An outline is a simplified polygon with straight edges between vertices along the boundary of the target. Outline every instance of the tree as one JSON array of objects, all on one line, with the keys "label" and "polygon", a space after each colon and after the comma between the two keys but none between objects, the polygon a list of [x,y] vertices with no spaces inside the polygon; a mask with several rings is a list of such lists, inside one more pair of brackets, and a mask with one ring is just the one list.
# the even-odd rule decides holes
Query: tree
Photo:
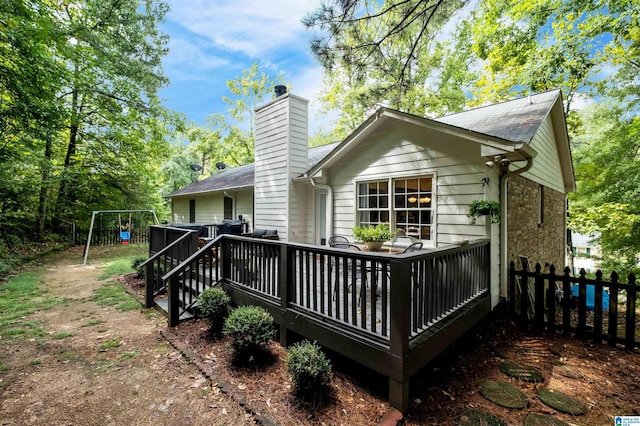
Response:
[{"label": "tree", "polygon": [[221,162],[231,166],[248,164],[254,161],[254,135],[253,131],[254,113],[255,108],[266,101],[273,93],[273,87],[280,84],[284,84],[284,75],[280,74],[273,78],[259,68],[258,62],[254,62],[250,67],[242,71],[241,75],[226,82],[231,94],[223,97],[229,108],[226,114],[212,114],[206,118],[206,126],[199,126],[191,122],[178,138],[177,143],[187,142],[188,146],[180,155],[201,166],[201,176],[207,176],[218,171],[214,164]]},{"label": "tree", "polygon": [[[340,1],[336,0],[322,6],[303,20],[305,26],[325,32],[312,40],[311,47],[316,57],[324,67],[326,75],[322,100],[326,109],[340,109],[339,132],[350,131],[377,107],[384,105],[420,115],[437,114],[460,110],[465,104],[464,88],[473,77],[470,64],[472,53],[456,34],[452,42],[437,39],[444,27],[459,9],[467,3],[463,0],[446,1],[440,0],[414,0],[377,2],[360,0]],[[460,23],[459,33],[466,33],[469,28],[467,24]]]},{"label": "tree", "polygon": [[164,142],[161,120],[168,118],[157,97],[157,90],[167,82],[161,71],[161,58],[166,52],[166,38],[156,27],[168,10],[166,4],[153,0],[129,0],[91,1],[80,0],[64,3],[59,19],[67,35],[67,43],[60,53],[66,61],[69,76],[59,95],[66,111],[66,145],[55,214],[64,217],[72,215],[82,197],[83,181],[95,181],[88,173],[97,174],[111,191],[108,198],[94,196],[90,203],[129,204],[139,191],[139,185],[149,173],[148,161],[161,155]]},{"label": "tree", "polygon": [[615,269],[621,272],[637,266],[640,249],[640,206],[638,202],[640,195],[640,148],[640,121],[639,117],[626,118],[618,106],[611,104],[594,104],[581,113],[584,130],[580,135],[574,136],[573,154],[577,184],[577,192],[570,195],[570,228],[586,235],[591,235],[602,245],[604,258],[603,266],[608,269]]},{"label": "tree", "polygon": [[622,63],[637,64],[640,33],[639,28],[640,10],[636,0],[609,0],[602,2],[593,2],[585,0],[527,0],[516,2],[505,0],[497,0],[490,2],[482,2],[470,19],[473,23],[474,48],[483,63],[483,76],[477,83],[475,96],[478,102],[495,101],[512,97],[516,94],[528,94],[562,87],[565,100],[565,112],[569,114],[577,94],[589,96],[597,93],[605,94],[623,81],[611,77],[611,69],[616,70]]}]

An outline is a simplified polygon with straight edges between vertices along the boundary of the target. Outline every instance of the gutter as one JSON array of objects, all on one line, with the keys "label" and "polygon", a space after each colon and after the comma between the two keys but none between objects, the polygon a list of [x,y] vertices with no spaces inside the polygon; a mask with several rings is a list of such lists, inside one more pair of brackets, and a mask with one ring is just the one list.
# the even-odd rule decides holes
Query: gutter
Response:
[{"label": "gutter", "polygon": [[332,233],[333,225],[332,221],[333,213],[333,191],[331,186],[323,184],[316,183],[312,177],[309,178],[311,184],[314,188],[323,190],[327,191],[326,210],[326,237],[327,245]]},{"label": "gutter", "polygon": [[531,169],[533,165],[533,157],[529,157],[525,166],[513,171],[505,173],[500,179],[500,198],[501,210],[500,233],[500,251],[501,263],[500,272],[501,294],[504,298],[508,295],[507,286],[507,273],[508,269],[507,246],[507,223],[508,219],[507,210],[507,182],[509,178],[519,175]]}]

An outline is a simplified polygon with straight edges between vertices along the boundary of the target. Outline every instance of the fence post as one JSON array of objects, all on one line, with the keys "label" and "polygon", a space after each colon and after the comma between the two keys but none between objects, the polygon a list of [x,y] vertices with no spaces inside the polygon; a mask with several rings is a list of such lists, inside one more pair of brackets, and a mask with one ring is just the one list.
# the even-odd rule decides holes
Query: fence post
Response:
[{"label": "fence post", "polygon": [[510,311],[512,315],[517,315],[516,306],[516,274],[515,265],[514,261],[510,261],[509,278],[509,303]]},{"label": "fence post", "polygon": [[637,290],[635,286],[635,276],[632,272],[628,277],[627,303],[625,333],[625,345],[626,349],[631,350],[635,347],[635,332],[636,324],[635,319],[636,315],[635,311],[636,307],[636,300]]},{"label": "fence post", "polygon": [[564,269],[563,280],[563,318],[562,323],[563,329],[563,333],[565,336],[569,336],[571,331],[571,314],[570,310],[571,306],[571,291],[570,287],[571,283],[571,270],[567,265]]},{"label": "fence post", "polygon": [[603,290],[602,281],[602,271],[597,269],[596,276],[596,281],[594,289],[594,342],[597,344],[601,344],[602,340],[602,314],[603,310],[602,299],[603,299],[602,294]]},{"label": "fence post", "polygon": [[534,304],[535,308],[534,316],[536,327],[540,328],[540,329],[544,327],[545,296],[544,285],[544,279],[542,275],[540,263],[536,263],[535,268],[534,284],[535,298]]},{"label": "fence post", "polygon": [[580,271],[580,275],[578,283],[579,285],[578,310],[578,315],[577,334],[579,338],[584,339],[586,336],[586,272],[583,267]]},{"label": "fence post", "polygon": [[556,304],[556,282],[555,267],[552,263],[549,268],[549,283],[547,293],[547,300],[548,316],[547,320],[548,328],[551,332],[555,330]]},{"label": "fence post", "polygon": [[529,295],[528,284],[529,272],[527,267],[523,264],[523,268],[520,283],[521,281],[521,294],[520,319],[520,323],[521,327],[525,327],[528,323],[529,311]]},{"label": "fence post", "polygon": [[617,342],[617,332],[618,310],[618,293],[619,287],[618,282],[619,276],[617,272],[613,271],[611,275],[610,297],[609,306],[608,336],[608,345],[614,347],[616,346]]}]

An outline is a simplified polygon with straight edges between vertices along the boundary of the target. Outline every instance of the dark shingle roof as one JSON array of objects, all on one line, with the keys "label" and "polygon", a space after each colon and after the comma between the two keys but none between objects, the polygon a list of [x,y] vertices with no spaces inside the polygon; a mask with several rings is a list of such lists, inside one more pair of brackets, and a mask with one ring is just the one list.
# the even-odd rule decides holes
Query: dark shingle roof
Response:
[{"label": "dark shingle roof", "polygon": [[[230,168],[206,178],[188,185],[165,196],[166,197],[171,197],[188,195],[216,191],[252,187],[255,179],[255,172],[254,163],[246,165]],[[308,169],[314,166],[338,145],[338,142],[326,145],[310,148],[308,154],[309,160]]]},{"label": "dark shingle roof", "polygon": [[[477,108],[462,112],[434,119],[432,120],[451,126],[517,143],[530,143],[538,128],[560,95],[559,89],[538,94]],[[214,191],[253,187],[255,174],[254,163],[225,170],[166,195],[166,197],[181,196]],[[340,143],[336,143],[310,148],[308,152],[308,169],[312,168],[333,151]]]},{"label": "dark shingle roof", "polygon": [[537,130],[560,94],[559,89],[538,94],[486,106],[434,119],[436,121],[464,129],[518,143],[530,143]]}]

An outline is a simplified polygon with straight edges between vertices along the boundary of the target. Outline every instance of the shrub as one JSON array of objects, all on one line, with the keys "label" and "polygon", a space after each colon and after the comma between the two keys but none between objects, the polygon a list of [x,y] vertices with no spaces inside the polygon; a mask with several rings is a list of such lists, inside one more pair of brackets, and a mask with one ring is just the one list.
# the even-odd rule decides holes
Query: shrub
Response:
[{"label": "shrub", "polygon": [[238,363],[251,362],[256,361],[258,356],[262,355],[266,352],[269,341],[275,337],[275,330],[273,326],[273,318],[268,312],[261,308],[256,306],[241,306],[231,312],[224,325],[224,334],[232,337],[232,346],[234,350],[233,358]]},{"label": "shrub", "polygon": [[140,265],[146,261],[148,259],[142,258],[135,258],[132,264],[132,270],[133,268],[136,272],[138,278],[145,277],[146,273],[146,267],[141,267]]},{"label": "shrub", "polygon": [[317,344],[307,341],[303,341],[293,345],[288,349],[287,364],[287,368],[292,380],[294,387],[294,391],[304,398],[309,397],[316,399],[324,395],[329,388],[331,381],[331,364]]},{"label": "shrub", "polygon": [[229,313],[229,304],[231,300],[225,291],[219,288],[206,288],[200,295],[198,299],[198,307],[203,317],[210,323],[212,331],[217,332],[221,330],[225,320]]}]

